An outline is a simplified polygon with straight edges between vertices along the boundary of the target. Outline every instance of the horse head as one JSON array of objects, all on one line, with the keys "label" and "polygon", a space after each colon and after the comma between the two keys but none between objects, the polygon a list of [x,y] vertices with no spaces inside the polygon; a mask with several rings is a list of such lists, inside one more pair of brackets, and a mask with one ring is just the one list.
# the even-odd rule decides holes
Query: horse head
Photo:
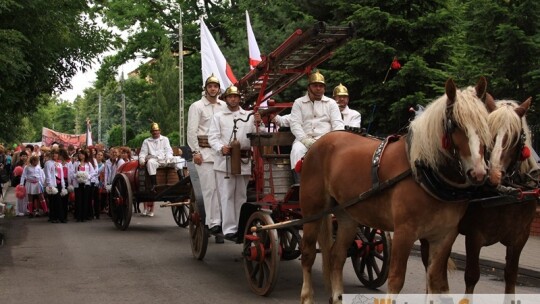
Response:
[{"label": "horse head", "polygon": [[508,100],[500,100],[495,102],[489,94],[485,105],[490,113],[488,117],[488,123],[492,136],[493,147],[491,152],[489,180],[492,185],[499,185],[507,172],[518,172],[517,164],[527,159],[530,155],[530,131],[526,122],[525,115],[531,104],[532,98],[530,97],[520,105],[516,101]]},{"label": "horse head", "polygon": [[445,87],[446,94],[428,105],[423,114],[414,119],[411,124],[412,137],[410,147],[410,155],[411,167],[415,170],[415,162],[419,161],[433,169],[442,177],[458,187],[464,187],[474,184],[480,184],[484,182],[487,176],[487,167],[484,157],[484,153],[489,144],[491,139],[487,122],[488,112],[482,100],[486,95],[487,80],[482,76],[476,86],[459,90],[452,79],[447,80]]}]

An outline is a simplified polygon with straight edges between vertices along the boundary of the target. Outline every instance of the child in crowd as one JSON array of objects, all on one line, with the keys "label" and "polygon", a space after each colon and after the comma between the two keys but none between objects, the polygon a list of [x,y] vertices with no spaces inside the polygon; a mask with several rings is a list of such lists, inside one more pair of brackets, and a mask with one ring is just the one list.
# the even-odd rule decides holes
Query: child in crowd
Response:
[{"label": "child in crowd", "polygon": [[47,204],[44,197],[43,192],[43,187],[45,178],[43,170],[39,166],[39,157],[35,155],[30,158],[29,164],[24,168],[20,184],[25,186],[28,199],[28,209],[30,217],[39,216],[39,205],[35,204],[35,199],[37,198],[42,210],[43,214],[48,214]]}]

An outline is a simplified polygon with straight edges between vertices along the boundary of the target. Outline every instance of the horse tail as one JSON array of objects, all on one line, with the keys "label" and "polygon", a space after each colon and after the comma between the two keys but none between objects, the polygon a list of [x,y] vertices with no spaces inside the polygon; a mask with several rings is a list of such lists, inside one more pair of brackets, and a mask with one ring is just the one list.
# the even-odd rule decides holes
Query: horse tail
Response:
[{"label": "horse tail", "polygon": [[331,261],[331,250],[333,242],[333,236],[332,215],[326,215],[322,220],[320,228],[318,240],[322,257],[322,263],[324,282],[327,289],[331,289],[331,272],[332,268]]}]

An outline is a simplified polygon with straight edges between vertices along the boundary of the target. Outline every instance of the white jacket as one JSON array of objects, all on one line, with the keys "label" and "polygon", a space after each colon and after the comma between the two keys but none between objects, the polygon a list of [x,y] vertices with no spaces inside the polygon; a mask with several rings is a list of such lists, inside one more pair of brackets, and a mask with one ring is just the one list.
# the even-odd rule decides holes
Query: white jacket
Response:
[{"label": "white jacket", "polygon": [[361,114],[357,111],[350,109],[347,105],[346,107],[341,113],[343,116],[343,120],[345,125],[351,127],[360,128],[361,124]]},{"label": "white jacket", "polygon": [[[209,143],[214,151],[214,170],[225,172],[230,171],[230,160],[228,165],[227,162],[227,157],[222,155],[222,146],[229,145],[233,138],[234,119],[240,118],[245,120],[249,114],[249,111],[241,109],[232,113],[228,108],[213,117],[210,127],[208,139]],[[247,134],[256,132],[257,128],[254,124],[254,116],[252,115],[247,122],[238,121],[236,125],[238,129],[236,135],[237,139],[240,143],[242,150],[251,150],[251,145],[250,141],[247,137]],[[244,158],[241,168],[241,175],[251,175],[251,162]],[[262,123],[259,130],[264,132],[264,126]]]},{"label": "white jacket", "polygon": [[224,111],[227,107],[224,101],[218,99],[216,104],[212,104],[204,95],[201,99],[195,102],[190,106],[188,114],[187,137],[187,142],[191,150],[200,152],[204,162],[213,162],[214,153],[211,148],[200,148],[198,142],[197,136],[202,135],[208,135],[212,118],[216,114]]},{"label": "white jacket", "polygon": [[316,139],[331,131],[344,129],[344,125],[339,108],[335,100],[325,96],[320,100],[312,102],[307,94],[306,95],[295,100],[291,112],[289,119],[290,123],[291,131],[295,136],[297,141],[301,141],[306,138],[310,137]]},{"label": "white jacket", "polygon": [[144,164],[148,158],[155,158],[159,160],[165,160],[173,158],[173,151],[168,138],[164,136],[160,135],[160,137],[156,139],[152,138],[153,137],[148,138],[143,141],[139,155],[139,163]]}]

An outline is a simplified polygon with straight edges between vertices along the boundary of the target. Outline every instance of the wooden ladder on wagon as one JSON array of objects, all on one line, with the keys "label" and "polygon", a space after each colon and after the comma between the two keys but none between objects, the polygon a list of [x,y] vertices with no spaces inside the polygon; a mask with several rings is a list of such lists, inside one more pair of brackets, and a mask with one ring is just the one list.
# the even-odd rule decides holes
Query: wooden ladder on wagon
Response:
[{"label": "wooden ladder on wagon", "polygon": [[[331,57],[334,51],[354,36],[354,29],[351,24],[347,26],[330,26],[323,22],[317,22],[313,27],[305,31],[298,29],[275,50],[268,55],[263,57],[261,62],[245,76],[239,80],[236,85],[244,98],[244,108],[258,111],[260,103],[281,92],[304,76],[312,72],[314,68]],[[257,201],[262,200],[267,202],[271,201],[275,202],[280,201],[298,200],[290,197],[293,189],[288,181],[292,180],[291,167],[288,154],[276,154],[267,152],[280,145],[291,145],[295,138],[289,131],[288,134],[272,133],[252,138],[252,146],[257,146],[262,149],[255,149],[254,157],[259,156],[262,162],[256,163],[256,171],[260,173],[256,178]],[[267,109],[262,109],[261,113],[278,113],[285,109],[293,107],[291,102],[269,104]]]},{"label": "wooden ladder on wagon", "polygon": [[256,107],[264,100],[269,98],[281,92],[290,85],[294,83],[303,76],[310,73],[312,69],[329,58],[337,48],[346,43],[355,34],[352,25],[346,26],[330,26],[323,22],[318,22],[312,28],[305,31],[298,29],[275,50],[267,56],[263,57],[261,62],[252,70],[246,75],[238,81],[236,85],[244,98],[245,102],[245,107],[251,108]]}]

